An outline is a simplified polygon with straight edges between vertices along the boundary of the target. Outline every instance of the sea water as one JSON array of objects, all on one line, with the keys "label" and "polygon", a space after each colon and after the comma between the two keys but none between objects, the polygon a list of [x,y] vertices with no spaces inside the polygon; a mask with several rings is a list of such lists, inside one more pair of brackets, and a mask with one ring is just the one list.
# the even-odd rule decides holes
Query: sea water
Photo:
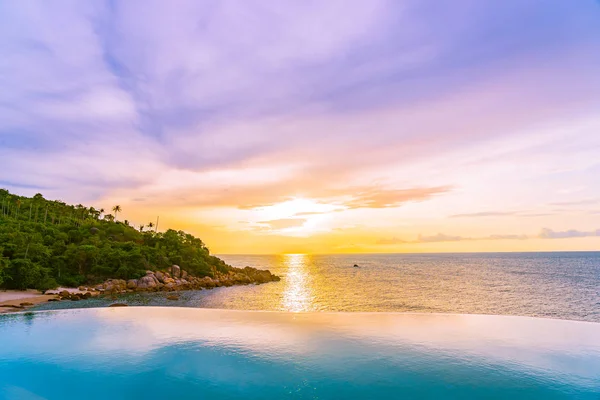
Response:
[{"label": "sea water", "polygon": [[[200,291],[182,292],[178,301],[167,301],[164,293],[125,296],[118,301],[134,305],[149,305],[303,312],[318,311],[365,311],[486,314],[530,316],[600,322],[600,252],[558,252],[552,253],[415,254],[345,255],[319,255],[221,256],[229,263],[238,267],[251,266],[268,269],[282,277],[282,281],[259,285],[242,286]],[[50,303],[39,309],[97,306],[105,306],[113,301],[107,299],[79,302]]]},{"label": "sea water", "polygon": [[362,399],[600,399],[600,324],[594,323],[520,317],[438,314],[364,313],[305,313],[240,311],[182,308],[129,307],[33,312],[0,316],[0,400],[65,399]]}]

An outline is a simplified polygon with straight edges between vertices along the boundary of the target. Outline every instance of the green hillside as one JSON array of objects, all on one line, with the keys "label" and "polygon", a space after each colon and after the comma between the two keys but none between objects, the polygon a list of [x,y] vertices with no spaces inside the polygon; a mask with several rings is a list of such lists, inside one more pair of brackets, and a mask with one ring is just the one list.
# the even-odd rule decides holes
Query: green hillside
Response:
[{"label": "green hillside", "polygon": [[[209,250],[201,240],[181,231],[153,232],[151,225],[144,230],[130,226],[128,221],[117,221],[114,215],[84,205],[68,205],[63,202],[46,200],[40,193],[31,198],[11,194],[6,190],[0,188],[0,287],[17,289],[34,288],[42,290],[62,285],[71,286],[100,282],[109,278],[132,279],[142,277],[147,269],[162,269],[176,264],[195,276],[213,276],[217,271],[226,272],[231,268],[220,259],[209,254]],[[116,211],[117,217],[120,209],[117,205]]]}]

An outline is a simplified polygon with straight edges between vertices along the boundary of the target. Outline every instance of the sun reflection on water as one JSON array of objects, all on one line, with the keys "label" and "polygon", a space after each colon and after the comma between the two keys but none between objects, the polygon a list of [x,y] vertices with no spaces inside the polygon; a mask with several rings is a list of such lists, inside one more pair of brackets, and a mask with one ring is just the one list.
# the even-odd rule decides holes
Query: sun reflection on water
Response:
[{"label": "sun reflection on water", "polygon": [[308,256],[305,254],[287,254],[282,256],[284,257],[284,263],[287,268],[286,280],[286,284],[283,295],[283,300],[282,309],[287,311],[296,312],[309,311],[313,310],[313,296],[310,284],[310,275],[308,271]]}]

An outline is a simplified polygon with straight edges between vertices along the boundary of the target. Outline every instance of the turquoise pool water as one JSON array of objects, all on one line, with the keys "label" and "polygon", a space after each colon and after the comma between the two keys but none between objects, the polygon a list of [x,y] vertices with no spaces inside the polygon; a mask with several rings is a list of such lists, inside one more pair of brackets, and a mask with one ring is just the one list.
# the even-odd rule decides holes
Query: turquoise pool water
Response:
[{"label": "turquoise pool water", "polygon": [[0,317],[0,399],[324,399],[476,398],[509,399],[600,399],[600,324],[535,318],[467,315],[372,313],[284,313],[178,308],[130,307],[71,310],[5,315]]}]

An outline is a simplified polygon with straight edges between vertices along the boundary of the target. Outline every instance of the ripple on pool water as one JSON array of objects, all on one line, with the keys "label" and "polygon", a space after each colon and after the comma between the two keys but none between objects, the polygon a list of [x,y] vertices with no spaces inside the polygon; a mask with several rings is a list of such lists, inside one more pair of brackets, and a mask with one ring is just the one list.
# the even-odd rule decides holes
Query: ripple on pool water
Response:
[{"label": "ripple on pool water", "polygon": [[290,313],[142,307],[138,308],[95,309],[2,315],[0,322],[0,399],[55,398],[159,398],[272,399],[287,398],[310,399],[433,398],[598,398],[600,391],[600,324],[531,318],[460,315],[375,313]]}]

